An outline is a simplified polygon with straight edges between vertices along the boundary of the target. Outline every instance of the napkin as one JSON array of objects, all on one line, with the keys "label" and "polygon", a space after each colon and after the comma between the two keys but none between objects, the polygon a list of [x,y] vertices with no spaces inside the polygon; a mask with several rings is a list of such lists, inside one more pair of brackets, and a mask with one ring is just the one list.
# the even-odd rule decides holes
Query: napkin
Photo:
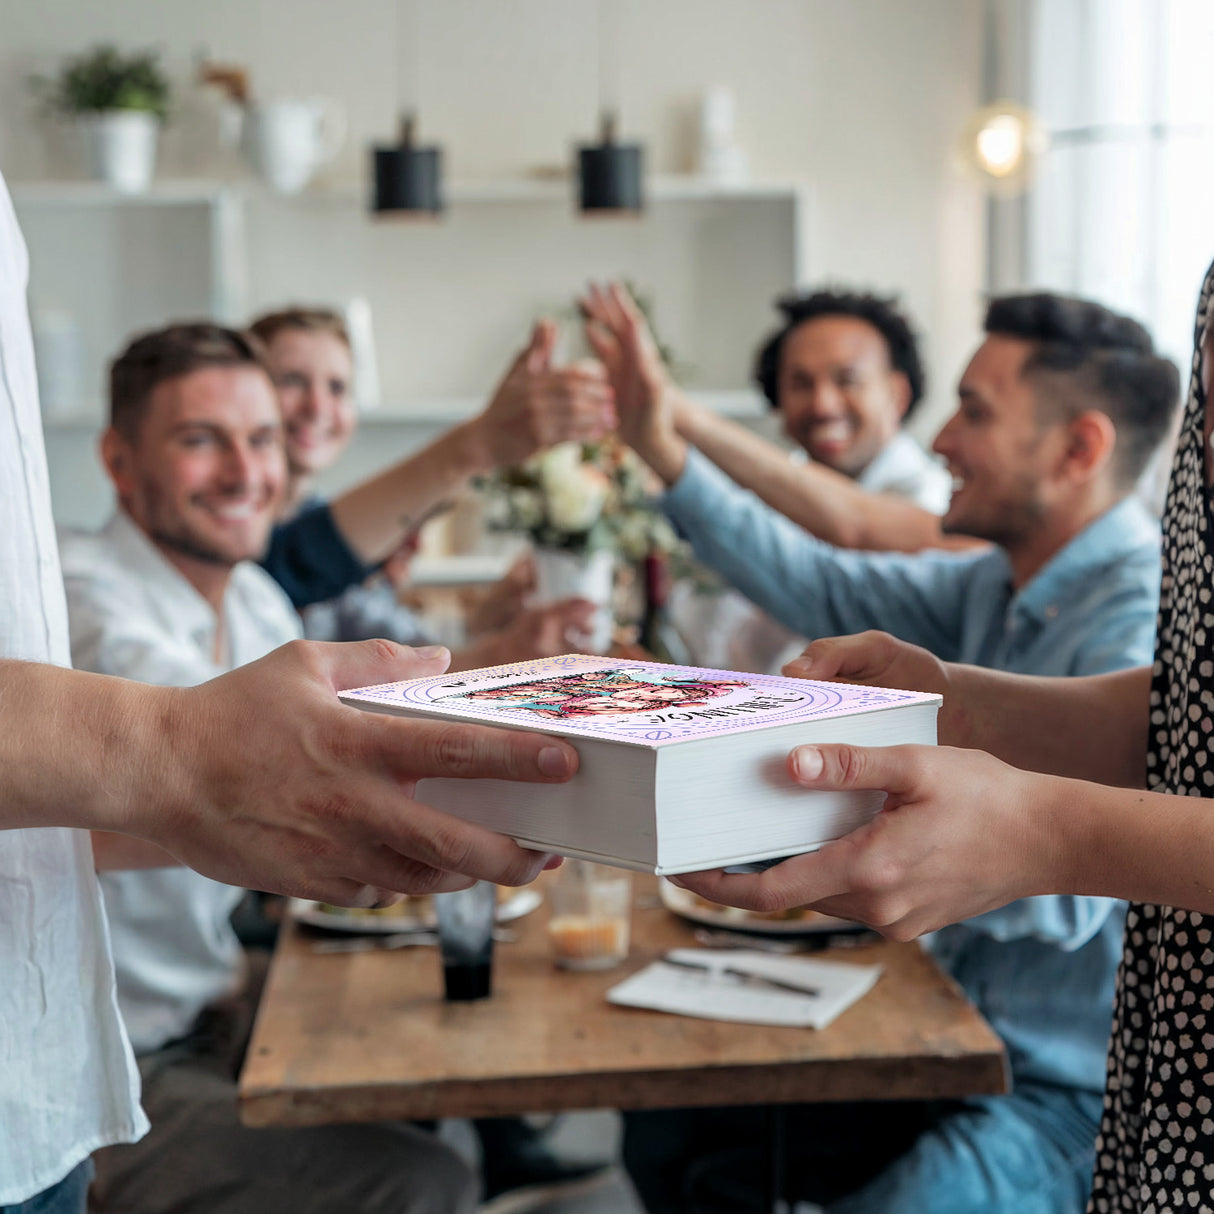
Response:
[{"label": "napkin", "polygon": [[[770,1025],[823,1028],[873,987],[883,967],[785,957],[747,950],[681,949],[668,954],[672,963],[659,960],[607,991],[607,999],[611,1003],[719,1020]],[[773,979],[787,986],[804,987],[804,992],[767,986],[746,977]]]}]

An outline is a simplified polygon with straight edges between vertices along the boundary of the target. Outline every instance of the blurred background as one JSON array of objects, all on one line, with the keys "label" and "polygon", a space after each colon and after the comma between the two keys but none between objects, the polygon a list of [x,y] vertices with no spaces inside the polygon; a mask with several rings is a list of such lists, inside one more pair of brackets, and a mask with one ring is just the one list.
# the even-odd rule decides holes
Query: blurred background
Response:
[{"label": "blurred background", "polygon": [[[0,0],[0,157],[31,252],[31,318],[47,380],[42,384],[55,508],[61,522],[97,525],[111,500],[93,449],[102,420],[104,364],[134,329],[207,314],[240,324],[259,309],[295,301],[351,307],[360,346],[365,425],[328,490],[347,484],[476,409],[537,316],[567,321],[566,358],[581,354],[571,302],[588,280],[621,277],[633,284],[692,394],[761,427],[767,419],[748,381],[753,350],[772,325],[777,294],[828,281],[899,294],[922,330],[929,358],[929,399],[911,427],[926,442],[951,411],[954,381],[975,344],[987,294],[1037,286],[1085,294],[1143,319],[1166,351],[1187,364],[1196,288],[1214,250],[1214,6],[1203,0],[419,0],[108,0]],[[97,179],[86,126],[47,101],[66,63],[101,44],[152,55],[171,92],[150,183],[116,187]],[[370,148],[395,143],[402,110],[417,115],[419,142],[442,147],[445,208],[437,217],[371,215]],[[572,169],[576,145],[596,142],[604,109],[618,116],[618,139],[644,147],[644,207],[638,212],[582,215]]]}]

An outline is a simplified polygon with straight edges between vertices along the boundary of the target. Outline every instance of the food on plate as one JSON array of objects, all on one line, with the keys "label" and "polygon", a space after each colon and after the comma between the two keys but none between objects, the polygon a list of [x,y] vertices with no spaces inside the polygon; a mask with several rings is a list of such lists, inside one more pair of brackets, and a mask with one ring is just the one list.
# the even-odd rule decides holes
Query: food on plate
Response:
[{"label": "food on plate", "polygon": [[384,917],[388,918],[421,917],[430,912],[432,900],[430,895],[406,896],[402,901],[388,906],[366,908],[346,907],[325,903],[317,903],[317,909],[325,913],[355,919]]}]

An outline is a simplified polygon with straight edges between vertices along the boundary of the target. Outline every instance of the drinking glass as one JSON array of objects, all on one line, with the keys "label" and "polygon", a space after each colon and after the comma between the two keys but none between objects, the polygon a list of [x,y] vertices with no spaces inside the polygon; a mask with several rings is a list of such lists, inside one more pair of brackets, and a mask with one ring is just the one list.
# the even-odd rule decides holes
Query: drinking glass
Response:
[{"label": "drinking glass", "polygon": [[632,889],[629,872],[574,859],[567,859],[550,889],[551,915],[548,930],[553,960],[558,967],[574,970],[609,969],[626,958],[629,947]]},{"label": "drinking glass", "polygon": [[467,1001],[488,997],[491,993],[493,940],[496,906],[496,886],[491,882],[479,881],[467,889],[436,894],[434,898],[444,976],[445,998],[449,1001]]}]

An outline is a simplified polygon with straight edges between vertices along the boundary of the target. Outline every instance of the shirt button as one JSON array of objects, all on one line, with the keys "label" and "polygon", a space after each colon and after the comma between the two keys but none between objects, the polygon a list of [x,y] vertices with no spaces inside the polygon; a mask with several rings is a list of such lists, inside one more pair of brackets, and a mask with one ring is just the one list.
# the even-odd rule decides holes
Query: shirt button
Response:
[{"label": "shirt button", "polygon": [[1050,604],[1044,610],[1044,614],[1046,618],[1052,620],[1058,617],[1059,611],[1058,605]]}]

